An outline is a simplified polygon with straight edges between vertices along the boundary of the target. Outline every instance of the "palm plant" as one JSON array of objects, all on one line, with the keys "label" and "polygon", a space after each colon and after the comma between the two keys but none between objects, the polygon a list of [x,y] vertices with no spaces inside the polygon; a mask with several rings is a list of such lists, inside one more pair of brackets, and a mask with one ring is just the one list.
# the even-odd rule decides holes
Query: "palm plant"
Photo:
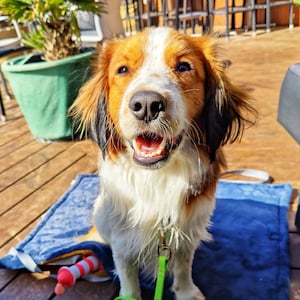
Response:
[{"label": "palm plant", "polygon": [[42,52],[45,60],[56,60],[61,58],[65,58],[78,53],[80,44],[80,32],[77,21],[76,12],[80,10],[99,14],[104,11],[104,2],[92,0],[0,0],[0,7],[3,13],[8,14],[11,18],[21,22],[26,22],[34,25],[35,29],[31,32],[23,34],[23,38],[24,44]]}]

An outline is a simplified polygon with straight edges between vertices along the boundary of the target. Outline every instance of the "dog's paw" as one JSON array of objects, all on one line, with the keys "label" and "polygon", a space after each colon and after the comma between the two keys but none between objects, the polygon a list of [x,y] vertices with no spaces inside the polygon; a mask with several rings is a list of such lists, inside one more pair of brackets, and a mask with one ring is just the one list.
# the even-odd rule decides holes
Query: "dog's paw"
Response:
[{"label": "dog's paw", "polygon": [[195,286],[190,289],[183,289],[185,290],[178,289],[176,290],[175,288],[176,300],[205,300],[205,297],[199,289]]},{"label": "dog's paw", "polygon": [[126,299],[131,299],[138,300],[142,300],[141,295],[139,294],[133,294],[131,295],[127,293],[128,294],[124,294],[120,293],[119,295],[120,296],[114,299],[121,299],[119,300]]}]

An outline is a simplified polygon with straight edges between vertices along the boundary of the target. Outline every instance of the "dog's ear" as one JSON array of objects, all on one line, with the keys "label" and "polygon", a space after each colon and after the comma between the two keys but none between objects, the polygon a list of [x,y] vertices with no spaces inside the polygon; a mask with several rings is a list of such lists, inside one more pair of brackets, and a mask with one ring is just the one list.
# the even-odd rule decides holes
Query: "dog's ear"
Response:
[{"label": "dog's ear", "polygon": [[109,44],[108,44],[99,48],[99,54],[94,63],[93,77],[81,88],[78,97],[70,108],[70,115],[77,121],[76,130],[81,132],[81,136],[84,135],[98,144],[102,152],[103,158],[105,158],[109,145],[114,129],[113,125],[108,113],[108,97],[109,93],[108,76],[108,71],[111,53]]},{"label": "dog's ear", "polygon": [[205,141],[211,161],[214,161],[219,147],[227,143],[232,143],[240,138],[246,125],[253,125],[256,114],[256,110],[250,105],[250,98],[245,90],[232,84],[226,74],[226,69],[228,65],[225,60],[219,59],[218,47],[216,43],[210,39],[207,39],[203,52],[205,61],[206,82],[205,83],[205,101],[204,110],[202,115],[205,135]]},{"label": "dog's ear", "polygon": [[106,97],[101,92],[98,99],[98,103],[96,111],[90,123],[88,130],[89,137],[95,142],[97,143],[101,150],[103,159],[105,159],[106,154],[108,149],[108,141],[111,134],[110,135],[110,130],[111,126],[110,126]]}]

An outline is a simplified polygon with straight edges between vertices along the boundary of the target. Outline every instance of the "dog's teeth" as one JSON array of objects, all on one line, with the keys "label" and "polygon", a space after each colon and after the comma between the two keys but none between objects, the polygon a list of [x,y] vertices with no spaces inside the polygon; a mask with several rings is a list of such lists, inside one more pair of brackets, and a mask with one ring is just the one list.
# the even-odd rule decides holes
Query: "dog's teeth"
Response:
[{"label": "dog's teeth", "polygon": [[159,147],[161,150],[165,149],[166,145],[167,141],[166,143],[166,139],[163,139]]},{"label": "dog's teeth", "polygon": [[136,151],[138,148],[137,143],[135,139],[133,139],[132,144],[133,147]]},{"label": "dog's teeth", "polygon": [[161,154],[163,150],[164,149],[159,149],[156,151],[150,152],[138,151],[139,155],[145,157],[154,157],[160,155],[161,155]]}]

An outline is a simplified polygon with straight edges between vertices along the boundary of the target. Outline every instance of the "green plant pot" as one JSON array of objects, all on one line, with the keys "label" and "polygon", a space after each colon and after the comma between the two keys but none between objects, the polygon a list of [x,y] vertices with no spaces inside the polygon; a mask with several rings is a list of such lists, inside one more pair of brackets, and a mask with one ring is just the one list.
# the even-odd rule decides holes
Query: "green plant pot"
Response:
[{"label": "green plant pot", "polygon": [[45,140],[57,140],[72,137],[73,132],[71,119],[67,115],[68,109],[75,99],[81,86],[88,78],[90,74],[90,60],[94,52],[89,51],[63,59],[55,61],[40,61],[36,62],[36,56],[31,55],[23,55],[7,61],[2,64],[2,69],[6,76],[31,132],[35,138]]}]

